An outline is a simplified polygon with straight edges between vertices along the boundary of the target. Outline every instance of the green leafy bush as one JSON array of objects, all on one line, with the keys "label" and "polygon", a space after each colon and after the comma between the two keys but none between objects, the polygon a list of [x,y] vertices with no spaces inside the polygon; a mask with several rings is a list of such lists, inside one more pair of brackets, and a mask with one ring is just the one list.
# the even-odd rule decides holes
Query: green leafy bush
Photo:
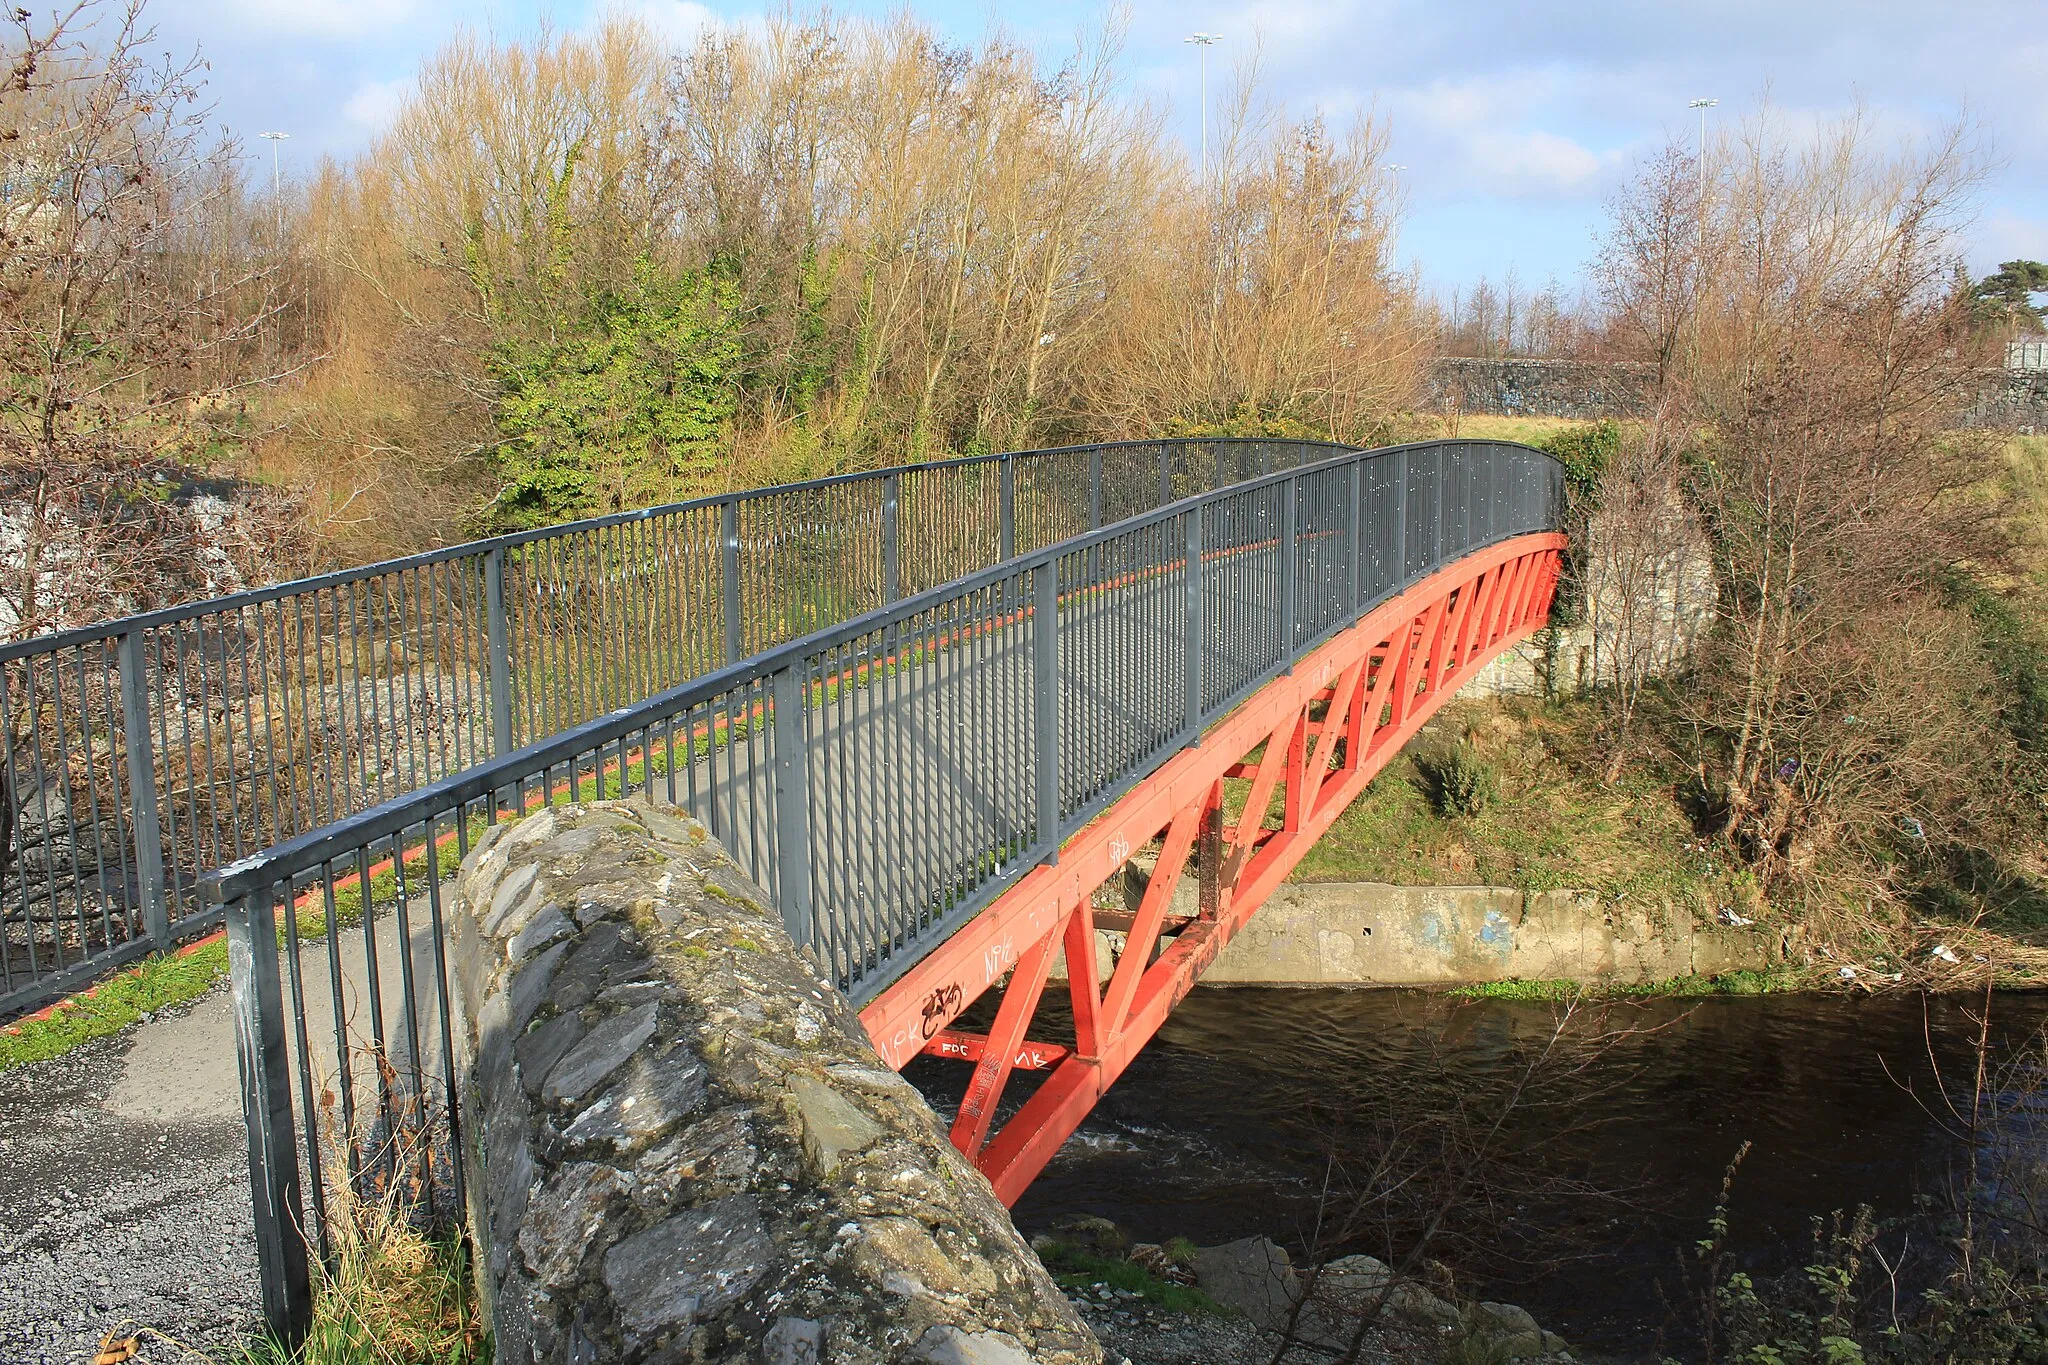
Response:
[{"label": "green leafy bush", "polygon": [[1436,752],[1420,755],[1414,761],[1423,794],[1434,812],[1441,818],[1478,816],[1497,799],[1499,794],[1498,774],[1494,765],[1479,756],[1469,743],[1461,741]]}]

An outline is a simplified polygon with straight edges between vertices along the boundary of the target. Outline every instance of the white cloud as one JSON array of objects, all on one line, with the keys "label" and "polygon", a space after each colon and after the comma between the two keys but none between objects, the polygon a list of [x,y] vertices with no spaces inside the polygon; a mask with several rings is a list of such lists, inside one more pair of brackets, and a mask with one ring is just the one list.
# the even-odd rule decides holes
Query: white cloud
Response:
[{"label": "white cloud", "polygon": [[658,35],[677,47],[687,45],[706,29],[719,25],[723,21],[709,7],[694,0],[636,0],[636,2],[618,6],[615,12],[639,19]]},{"label": "white cloud", "polygon": [[1529,194],[1575,194],[1596,183],[1611,161],[1569,137],[1541,130],[1528,131],[1479,131],[1467,139],[1465,150],[1473,169],[1499,192]]},{"label": "white cloud", "polygon": [[230,0],[229,9],[234,15],[251,26],[275,33],[302,34],[330,38],[390,37],[402,32],[417,17],[420,7],[416,0]]},{"label": "white cloud", "polygon": [[370,81],[360,85],[344,104],[343,112],[350,122],[372,132],[381,132],[391,124],[414,85],[410,78],[383,82]]}]

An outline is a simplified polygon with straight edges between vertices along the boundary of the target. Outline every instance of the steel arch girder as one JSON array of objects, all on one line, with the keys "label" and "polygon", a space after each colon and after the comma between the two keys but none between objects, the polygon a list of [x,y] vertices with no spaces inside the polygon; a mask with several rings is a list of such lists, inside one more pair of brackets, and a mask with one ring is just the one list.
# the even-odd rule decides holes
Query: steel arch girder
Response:
[{"label": "steel arch girder", "polygon": [[[1064,844],[1057,860],[1036,867],[859,1013],[883,1061],[898,1070],[922,1052],[975,1064],[952,1133],[957,1146],[983,1171],[1005,1203],[1014,1203],[1237,932],[1336,818],[1443,703],[1493,658],[1545,622],[1558,576],[1565,537],[1543,532],[1517,537],[1450,564],[1338,633],[1210,727]],[[1108,983],[1097,979],[1093,895],[1155,838],[1164,848]],[[1071,1046],[1025,1038],[1059,948],[1065,948],[1076,1025]],[[1172,892],[1191,856],[1210,873],[1193,920],[1167,915]],[[1051,1071],[1016,1114],[990,1134],[1002,1091],[1017,1069]],[[953,1030],[953,1020],[1008,975],[991,1037]],[[1250,775],[1244,815],[1229,826],[1223,779]],[[1264,829],[1274,795],[1281,797],[1280,829]]]}]

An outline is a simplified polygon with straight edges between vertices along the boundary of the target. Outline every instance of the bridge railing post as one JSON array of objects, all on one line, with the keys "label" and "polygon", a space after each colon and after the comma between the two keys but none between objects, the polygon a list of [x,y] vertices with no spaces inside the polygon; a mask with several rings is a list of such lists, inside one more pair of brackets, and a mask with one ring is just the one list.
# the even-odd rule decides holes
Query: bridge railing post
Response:
[{"label": "bridge railing post", "polygon": [[1004,563],[1016,556],[1015,462],[1012,456],[1006,453],[999,458],[999,560]]},{"label": "bridge railing post", "polygon": [[490,722],[494,757],[510,753],[516,746],[514,742],[508,619],[503,545],[495,545],[485,555],[486,648],[489,686]]},{"label": "bridge railing post", "polygon": [[1296,551],[1297,502],[1300,486],[1299,477],[1289,476],[1278,485],[1281,493],[1281,509],[1279,543],[1279,605],[1281,644],[1281,663],[1288,664],[1295,645],[1297,608]]},{"label": "bridge railing post", "polygon": [[1392,586],[1398,591],[1405,588],[1408,577],[1406,554],[1409,495],[1409,455],[1405,449],[1395,455],[1395,467],[1392,481],[1396,506],[1393,521],[1393,545],[1391,571]]},{"label": "bridge railing post", "polygon": [[1035,569],[1032,618],[1034,739],[1038,844],[1044,852],[1043,862],[1057,863],[1063,817],[1058,729],[1059,713],[1058,562],[1052,559]]},{"label": "bridge railing post", "polygon": [[900,493],[900,474],[890,473],[884,477],[881,515],[883,600],[885,604],[896,602],[900,595],[899,529]]},{"label": "bridge railing post", "polygon": [[267,1328],[288,1351],[295,1350],[311,1326],[313,1302],[301,1203],[273,890],[268,888],[224,906],[236,1048],[244,1111],[262,1307]]},{"label": "bridge railing post", "polygon": [[736,496],[725,500],[720,506],[721,520],[722,596],[726,663],[737,662],[742,656],[743,645],[739,547],[738,500]]},{"label": "bridge railing post", "polygon": [[1204,549],[1202,509],[1198,504],[1185,512],[1186,628],[1184,652],[1186,732],[1190,743],[1198,742],[1203,725],[1205,702],[1203,685],[1205,632],[1205,592],[1203,562]]},{"label": "bridge railing post", "polygon": [[1431,518],[1430,556],[1427,568],[1432,571],[1443,563],[1445,551],[1444,486],[1447,472],[1446,447],[1439,445],[1432,450],[1433,472],[1431,484],[1432,493]]},{"label": "bridge railing post", "polygon": [[778,671],[771,677],[771,738],[775,825],[776,895],[785,925],[799,947],[815,943],[811,895],[809,828],[809,771],[805,713],[807,670],[801,662]]},{"label": "bridge railing post", "polygon": [[[1089,451],[1089,486],[1088,531],[1100,529],[1104,513],[1104,486],[1103,453],[1100,446],[1092,446]],[[1087,571],[1090,583],[1100,582],[1101,551],[1099,546],[1090,546]]]},{"label": "bridge railing post", "polygon": [[137,887],[145,934],[159,951],[171,949],[166,895],[156,767],[149,724],[150,706],[144,632],[131,629],[120,636],[117,648],[123,723],[123,739],[138,883]]},{"label": "bridge railing post", "polygon": [[1363,505],[1364,466],[1362,460],[1355,458],[1347,466],[1346,510],[1347,526],[1346,604],[1348,613],[1355,615],[1361,607],[1363,577],[1361,563],[1364,544]]}]

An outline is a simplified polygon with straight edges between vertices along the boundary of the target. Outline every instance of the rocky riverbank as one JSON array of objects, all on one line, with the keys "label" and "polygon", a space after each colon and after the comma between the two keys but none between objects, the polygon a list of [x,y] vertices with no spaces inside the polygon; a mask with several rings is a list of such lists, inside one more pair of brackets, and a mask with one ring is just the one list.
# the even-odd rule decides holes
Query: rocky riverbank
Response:
[{"label": "rocky riverbank", "polygon": [[1490,1302],[1456,1303],[1366,1255],[1345,1256],[1319,1266],[1297,1267],[1287,1250],[1262,1235],[1217,1246],[1133,1244],[1108,1220],[1081,1217],[1032,1243],[1114,1361],[1134,1365],[1268,1365],[1283,1343],[1293,1342],[1287,1357],[1309,1360],[1339,1359],[1362,1334],[1361,1361],[1474,1360],[1560,1365],[1576,1360],[1566,1342],[1515,1305]]}]

